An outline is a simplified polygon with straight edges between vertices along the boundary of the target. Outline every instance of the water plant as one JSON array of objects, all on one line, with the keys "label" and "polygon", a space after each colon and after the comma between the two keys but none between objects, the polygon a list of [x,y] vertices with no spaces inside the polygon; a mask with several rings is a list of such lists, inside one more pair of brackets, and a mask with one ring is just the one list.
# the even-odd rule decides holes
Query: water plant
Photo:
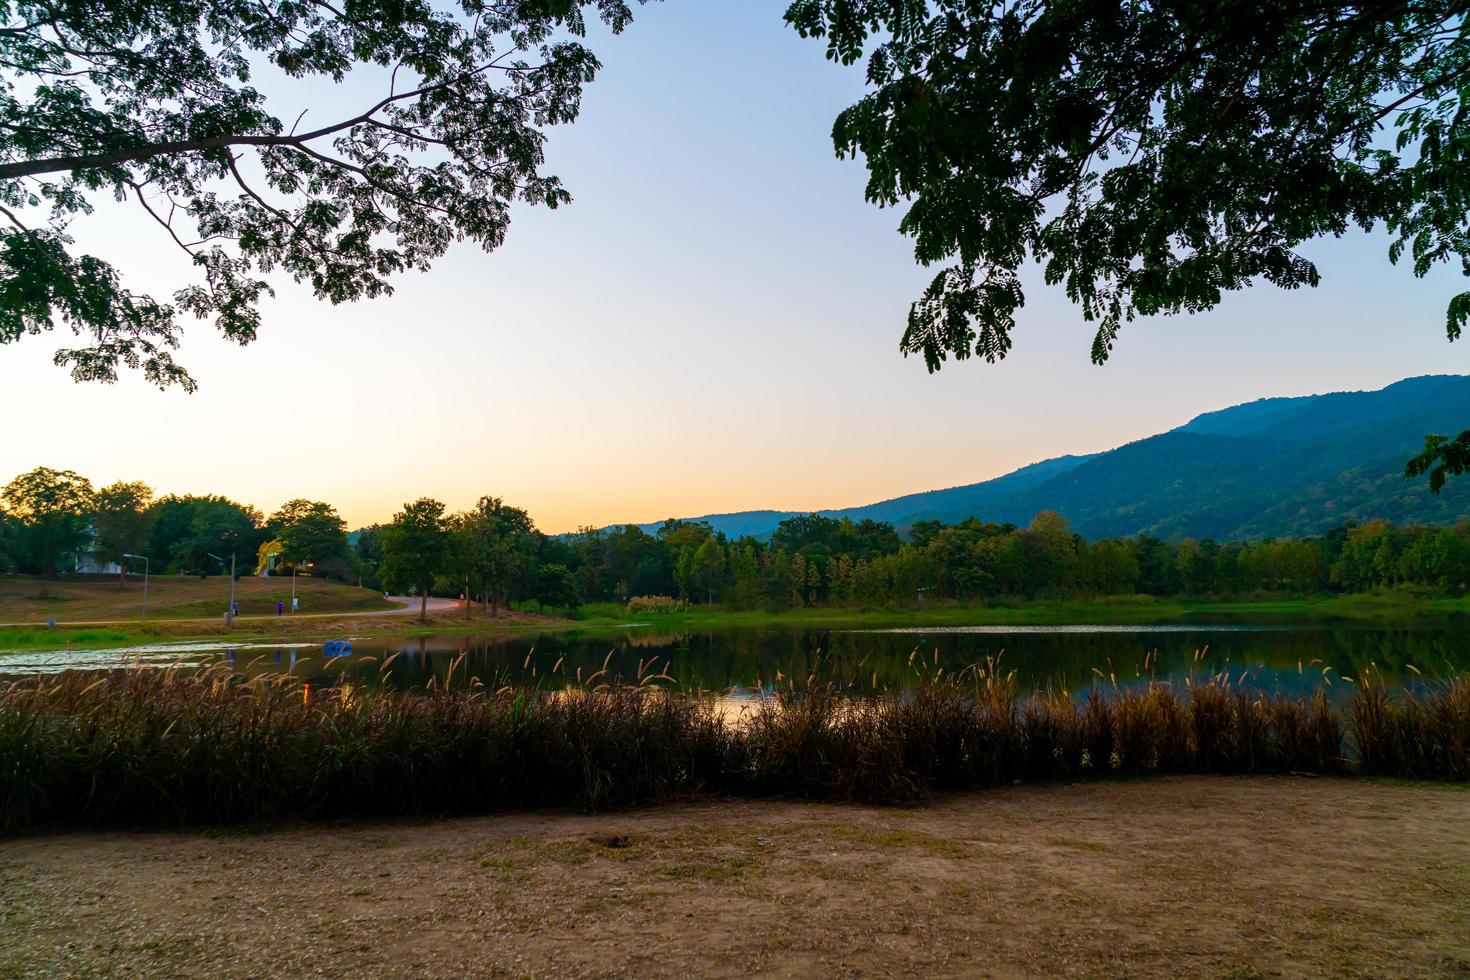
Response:
[{"label": "water plant", "polygon": [[915,802],[933,793],[1043,780],[1129,777],[1158,773],[1337,773],[1462,780],[1470,777],[1470,674],[1392,691],[1370,670],[1334,700],[1325,688],[1306,694],[1277,694],[1225,674],[1193,678],[1186,686],[1155,680],[1120,688],[1101,681],[1084,694],[1019,690],[1014,675],[992,662],[952,674],[934,670],[906,691],[870,694],[811,680],[793,682],[736,710],[716,697],[673,689],[651,667],[629,683],[600,674],[580,683],[548,677],[535,689],[496,687],[458,673],[423,690],[311,685],[287,673],[245,678],[226,667],[177,672],[140,668],[102,674],[65,673],[0,684],[0,831],[15,832],[50,826],[191,826],[280,818],[465,813],[552,806],[600,809],[633,806],[700,793],[893,803]]}]

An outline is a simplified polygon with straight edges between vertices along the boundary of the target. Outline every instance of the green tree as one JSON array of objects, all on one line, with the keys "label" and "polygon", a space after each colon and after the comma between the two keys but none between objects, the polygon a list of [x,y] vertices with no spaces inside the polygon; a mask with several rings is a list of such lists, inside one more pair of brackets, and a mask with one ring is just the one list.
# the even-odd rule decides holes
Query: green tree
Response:
[{"label": "green tree", "polygon": [[[66,325],[86,340],[54,357],[78,380],[114,380],[120,365],[140,369],[151,383],[195,385],[173,357],[184,317],[212,318],[224,335],[242,344],[253,340],[260,323],[258,301],[271,291],[264,276],[282,271],[333,303],[383,295],[396,272],[426,268],[457,240],[470,239],[489,251],[503,242],[515,201],[557,207],[571,199],[557,178],[542,172],[545,127],[573,121],[600,63],[577,39],[585,33],[584,10],[593,9],[616,33],[632,19],[626,0],[539,0],[511,3],[354,0],[343,4],[260,0],[110,0],[104,5],[19,0],[2,8],[0,55],[7,77],[0,104],[0,344]],[[127,289],[111,262],[76,250],[68,232],[98,193],[134,203],[189,258],[199,277],[165,301]],[[290,94],[310,92],[312,80],[373,79],[357,106],[276,104],[250,82],[266,66],[296,82]]]},{"label": "green tree", "polygon": [[150,554],[177,571],[200,572],[218,570],[221,566],[211,555],[221,555],[227,560],[232,553],[249,565],[266,537],[260,513],[256,509],[221,496],[170,496],[157,500],[151,509],[152,528],[149,538]]},{"label": "green tree", "polygon": [[[1011,347],[1016,311],[1025,302],[1019,269],[1033,259],[1096,326],[1091,358],[1106,361],[1123,324],[1136,316],[1198,312],[1260,279],[1285,289],[1318,284],[1320,270],[1297,249],[1312,239],[1382,224],[1390,233],[1389,261],[1408,258],[1419,277],[1441,262],[1470,273],[1470,105],[1470,41],[1464,0],[1395,4],[1294,0],[1249,4],[1209,0],[1030,0],[1001,4],[954,0],[794,0],[785,17],[804,36],[825,39],[827,58],[849,65],[867,56],[868,93],[833,124],[837,153],[863,158],[868,172],[866,198],[882,207],[908,205],[899,230],[914,239],[917,260],[940,269],[910,311],[900,347],[936,371],[948,357],[1002,359]],[[1407,472],[1430,473],[1433,488],[1470,466],[1469,430],[1455,439],[1434,436]],[[1470,292],[1459,292],[1447,304],[1446,333],[1457,339],[1470,315]]]},{"label": "green tree", "polygon": [[1448,477],[1464,475],[1470,468],[1470,429],[1452,438],[1441,434],[1433,434],[1426,436],[1424,449],[1406,464],[1406,477],[1411,479],[1428,474],[1429,489],[1436,494],[1440,492]]},{"label": "green tree", "polygon": [[57,574],[59,561],[66,554],[73,553],[88,540],[88,528],[95,497],[90,481],[72,471],[41,467],[12,479],[0,492],[0,499],[14,522],[13,535],[20,568],[54,578]]},{"label": "green tree", "polygon": [[1136,587],[1139,576],[1139,568],[1131,542],[1108,539],[1093,543],[1085,551],[1087,568],[1093,588],[1101,595],[1114,595],[1132,593]]},{"label": "green tree", "polygon": [[383,527],[379,536],[383,559],[379,572],[380,579],[392,587],[408,587],[419,590],[421,597],[421,619],[427,622],[427,598],[437,576],[443,572],[451,556],[449,530],[444,503],[428,498],[422,498],[414,502],[406,504],[389,525]]},{"label": "green tree", "polygon": [[1028,528],[1023,542],[1031,546],[1032,565],[1035,570],[1032,586],[1043,591],[1068,591],[1075,583],[1078,566],[1077,543],[1067,520],[1055,511],[1047,510],[1036,513]]},{"label": "green tree", "polygon": [[479,586],[487,611],[493,612],[509,602],[513,586],[526,578],[534,566],[538,533],[526,510],[505,504],[501,498],[485,496],[480,498],[474,510],[456,516],[452,521],[455,559],[454,563],[465,586],[467,601],[473,587]]},{"label": "green tree", "polygon": [[345,523],[330,504],[302,499],[295,499],[282,504],[267,522],[267,531],[283,545],[279,560],[298,567],[317,565],[327,572],[336,572],[338,578],[345,572],[348,549]]},{"label": "green tree", "polygon": [[382,561],[380,542],[381,525],[374,524],[358,530],[353,545],[353,560],[360,577],[360,585],[377,590],[381,588],[378,577],[378,570]]},{"label": "green tree", "polygon": [[723,585],[725,575],[725,549],[714,536],[709,536],[697,548],[685,550],[681,553],[676,572],[681,590],[686,598],[697,600],[702,596],[706,601],[712,605],[716,591]]},{"label": "green tree", "polygon": [[117,482],[97,491],[94,502],[93,526],[96,532],[95,545],[100,552],[119,564],[119,589],[125,585],[127,564],[124,553],[136,553],[144,547],[149,538],[152,516],[151,506],[153,490],[142,482]]},{"label": "green tree", "polygon": [[536,571],[534,597],[540,605],[565,609],[575,607],[579,601],[579,595],[576,578],[566,566],[559,564],[542,564]]}]

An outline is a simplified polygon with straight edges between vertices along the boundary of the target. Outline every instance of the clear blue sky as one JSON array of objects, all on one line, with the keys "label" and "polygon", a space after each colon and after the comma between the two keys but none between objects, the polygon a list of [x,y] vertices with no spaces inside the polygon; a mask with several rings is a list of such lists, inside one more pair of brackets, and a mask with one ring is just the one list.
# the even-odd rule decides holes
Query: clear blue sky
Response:
[{"label": "clear blue sky", "polygon": [[[331,308],[289,282],[266,307],[260,341],[242,350],[197,326],[180,355],[201,383],[199,394],[160,393],[131,377],[114,386],[76,386],[48,361],[63,337],[27,339],[0,352],[0,406],[10,424],[0,449],[0,479],[40,464],[77,469],[99,482],[143,478],[162,492],[221,492],[267,509],[298,495],[335,502],[353,525],[388,519],[403,500],[435,495],[457,509],[490,492],[527,507],[545,530],[763,507],[822,509],[981,480],[1043,457],[1104,449],[1177,425],[1200,412],[1263,396],[1378,387],[1408,375],[1470,370],[1470,348],[1444,340],[1443,306],[1463,280],[1444,272],[1422,281],[1385,261],[1386,239],[1359,235],[1310,247],[1325,276],[1321,289],[1287,293],[1263,286],[1233,297],[1211,314],[1130,324],[1107,368],[1089,364],[1091,329],[1063,297],[1032,274],[1012,356],[1002,364],[952,363],[936,376],[896,351],[908,304],[928,280],[895,230],[900,215],[864,203],[862,163],[835,159],[828,136],[834,114],[861,94],[861,71],[836,67],[782,24],[780,0],[673,0],[644,8],[621,38],[593,38],[606,70],[588,93],[581,122],[552,132],[549,170],[562,176],[576,201],[561,211],[521,209],[504,248],[492,254],[460,245],[427,274],[403,277],[391,299]],[[131,284],[167,295],[188,271],[154,230],[130,214],[106,207],[77,236],[127,269]],[[279,115],[324,95],[284,91]],[[348,105],[360,92],[331,93]]]}]

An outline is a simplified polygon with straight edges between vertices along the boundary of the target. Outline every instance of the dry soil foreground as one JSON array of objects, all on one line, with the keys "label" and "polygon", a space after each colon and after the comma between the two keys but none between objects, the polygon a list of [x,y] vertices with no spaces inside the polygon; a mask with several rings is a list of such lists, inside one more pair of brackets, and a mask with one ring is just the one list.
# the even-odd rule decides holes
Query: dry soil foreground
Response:
[{"label": "dry soil foreground", "polygon": [[1054,976],[1470,976],[1470,791],[1454,787],[1303,778],[1184,778],[1005,790],[947,798],[919,810],[889,810],[789,803],[703,803],[608,815],[536,814],[436,821],[277,828],[249,833],[85,834],[0,841],[0,976],[401,977],[482,976]]}]

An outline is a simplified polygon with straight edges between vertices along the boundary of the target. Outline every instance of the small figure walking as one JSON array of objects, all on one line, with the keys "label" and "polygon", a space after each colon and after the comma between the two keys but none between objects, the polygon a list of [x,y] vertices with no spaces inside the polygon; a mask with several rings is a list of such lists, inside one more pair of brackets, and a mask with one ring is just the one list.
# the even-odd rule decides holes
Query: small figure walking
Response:
[{"label": "small figure walking", "polygon": [[282,600],[278,600],[277,605],[277,615],[278,617],[283,615],[284,607],[284,603]]},{"label": "small figure walking", "polygon": [[299,612],[299,603],[298,598],[293,594],[291,607],[293,613]]},{"label": "small figure walking", "polygon": [[239,617],[238,602],[233,600],[232,599],[231,606],[232,617],[237,618]]}]

